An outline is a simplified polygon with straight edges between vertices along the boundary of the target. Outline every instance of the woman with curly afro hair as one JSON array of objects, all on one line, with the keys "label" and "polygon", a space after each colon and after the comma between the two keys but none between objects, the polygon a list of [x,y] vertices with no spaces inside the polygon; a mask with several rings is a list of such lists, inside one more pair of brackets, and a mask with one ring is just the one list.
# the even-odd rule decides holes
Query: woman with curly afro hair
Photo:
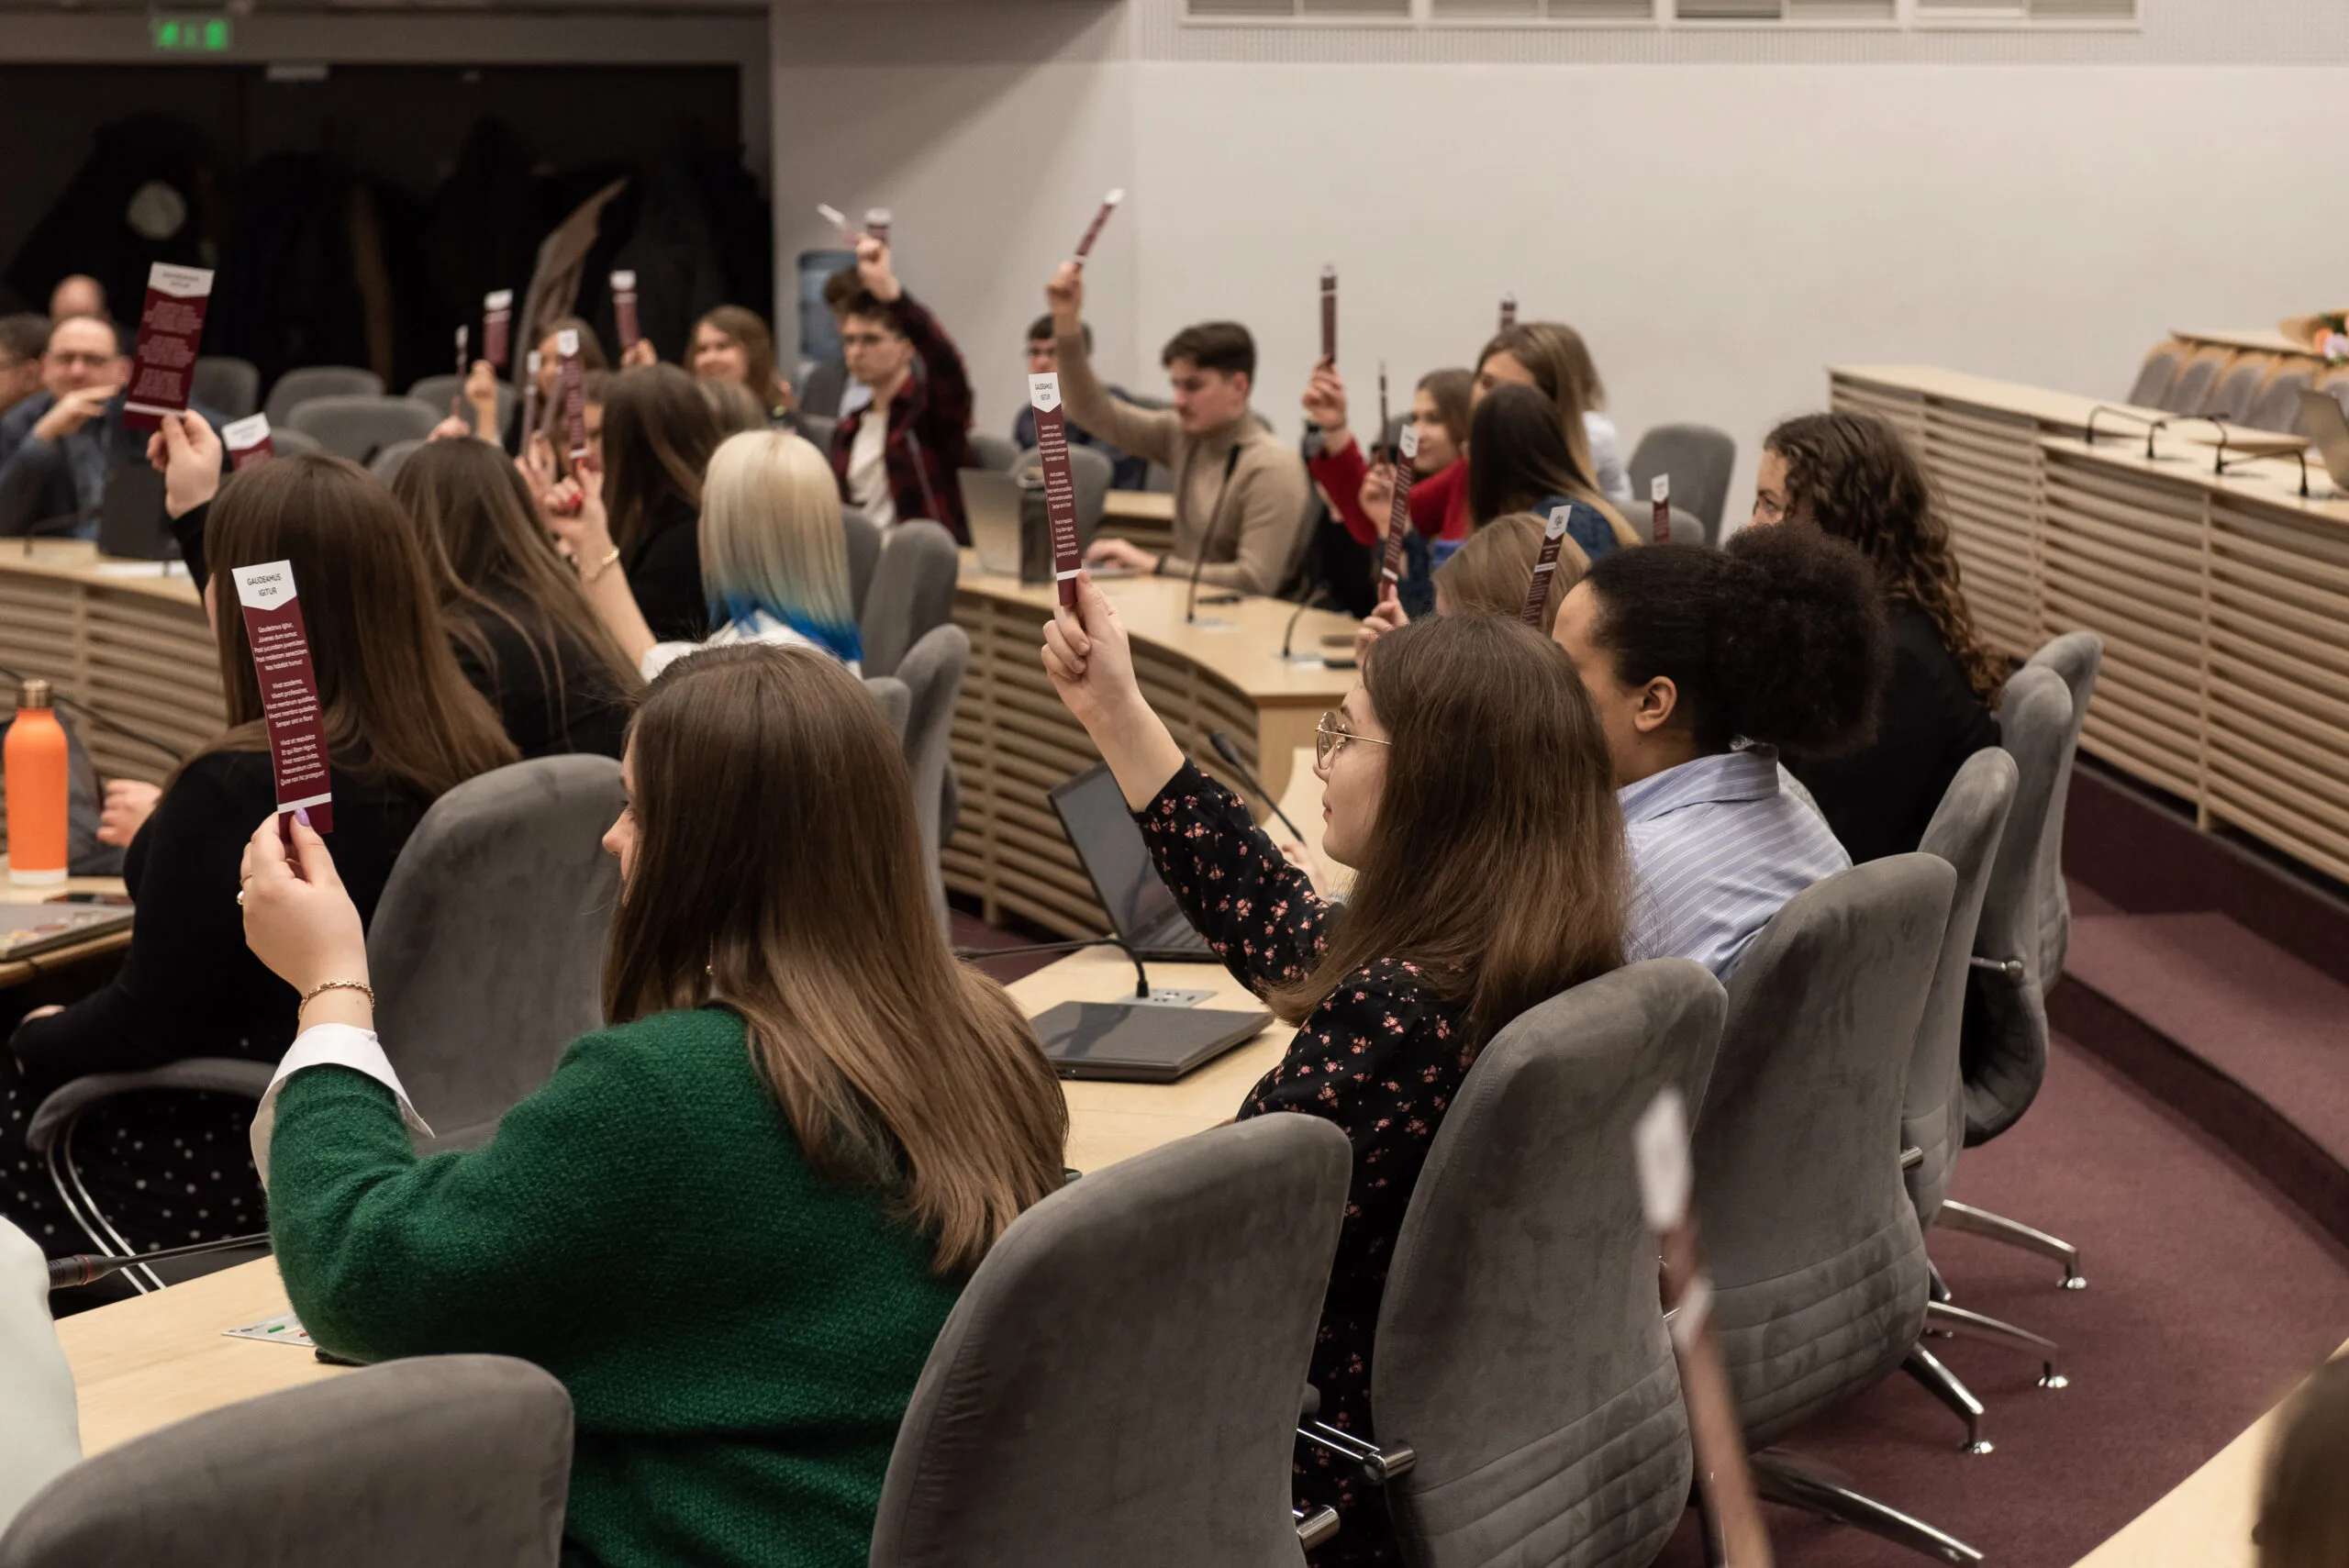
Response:
[{"label": "woman with curly afro hair", "polygon": [[1877,728],[1869,743],[1841,758],[1794,756],[1788,762],[1855,862],[1914,851],[1957,769],[1974,752],[2000,743],[1993,713],[2008,672],[2007,662],[1978,633],[1968,612],[1947,525],[1937,511],[1924,469],[1895,428],[1875,416],[1824,412],[1781,423],[1765,440],[1753,517],[1754,523],[1801,522],[1854,545],[1869,561],[1887,606],[1894,654]]},{"label": "woman with curly afro hair", "polygon": [[1777,753],[1829,756],[1865,741],[1890,658],[1882,601],[1865,561],[1854,548],[1809,528],[1742,531],[1724,550],[1685,547],[1621,550],[1597,562],[1564,599],[1552,633],[1575,666],[1599,713],[1636,873],[1630,956],[1693,958],[1727,981],[1749,942],[1789,898],[1853,862],[1820,814],[1781,787]]}]

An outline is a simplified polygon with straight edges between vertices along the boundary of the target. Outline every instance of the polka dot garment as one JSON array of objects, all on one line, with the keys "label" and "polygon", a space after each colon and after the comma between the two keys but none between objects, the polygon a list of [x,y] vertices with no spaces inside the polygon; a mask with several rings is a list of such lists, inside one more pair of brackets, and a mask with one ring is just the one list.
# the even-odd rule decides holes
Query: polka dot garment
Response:
[{"label": "polka dot garment", "polygon": [[[1375,1333],[1394,1243],[1434,1136],[1473,1060],[1460,1011],[1435,995],[1414,965],[1390,958],[1355,970],[1302,1022],[1285,1058],[1254,1086],[1238,1114],[1243,1118],[1286,1111],[1321,1116],[1347,1132],[1354,1150],[1353,1175],[1308,1375],[1320,1396],[1320,1420],[1375,1442],[1370,1396]],[[1230,793],[1187,762],[1137,818],[1161,874],[1187,916],[1232,973],[1257,989],[1303,979],[1321,955],[1337,906],[1320,899]],[[1302,1440],[1296,1451],[1295,1485],[1298,1507],[1332,1506],[1341,1517],[1341,1533],[1312,1555],[1317,1565],[1397,1563],[1400,1560],[1384,1496],[1351,1465]]]}]

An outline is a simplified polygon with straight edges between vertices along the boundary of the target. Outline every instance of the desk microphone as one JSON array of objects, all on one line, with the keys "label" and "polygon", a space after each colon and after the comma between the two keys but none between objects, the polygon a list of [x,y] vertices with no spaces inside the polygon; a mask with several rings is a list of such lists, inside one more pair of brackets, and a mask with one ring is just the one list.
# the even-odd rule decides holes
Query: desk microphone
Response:
[{"label": "desk microphone", "polygon": [[1200,541],[1190,579],[1186,600],[1186,625],[1196,624],[1196,606],[1199,584],[1225,499],[1241,454],[1241,444],[1237,438],[1228,454],[1221,482]]},{"label": "desk microphone", "polygon": [[1099,946],[1115,946],[1124,951],[1134,966],[1137,977],[1136,999],[1144,1001],[1150,1000],[1152,990],[1142,961],[1129,943],[1119,937],[1108,935],[1091,939],[992,949],[955,949],[952,953],[958,960],[972,961],[1049,953],[1065,953]]},{"label": "desk microphone", "polygon": [[265,1232],[219,1240],[128,1256],[81,1254],[49,1261],[49,1290],[85,1285],[127,1267],[256,1246],[268,1247],[272,1238]]},{"label": "desk microphone", "polygon": [[1294,835],[1300,845],[1307,843],[1306,836],[1286,816],[1242,760],[1228,732],[1217,728],[1208,732],[1210,745],[1221,760],[1237,773],[1244,786],[1263,799],[1273,813]]},{"label": "desk microphone", "polygon": [[1319,606],[1327,608],[1325,602],[1330,585],[1323,584],[1316,587],[1294,610],[1286,626],[1280,657],[1286,662],[1291,658],[1294,629],[1305,610]]}]

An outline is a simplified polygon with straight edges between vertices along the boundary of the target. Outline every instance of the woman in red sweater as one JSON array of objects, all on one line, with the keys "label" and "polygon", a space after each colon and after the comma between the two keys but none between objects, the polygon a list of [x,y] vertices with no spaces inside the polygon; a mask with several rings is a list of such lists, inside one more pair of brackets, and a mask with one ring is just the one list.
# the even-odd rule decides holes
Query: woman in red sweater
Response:
[{"label": "woman in red sweater", "polygon": [[[1469,532],[1465,453],[1473,375],[1463,368],[1430,372],[1417,384],[1409,418],[1419,435],[1409,507],[1415,529],[1426,539],[1462,541]],[[1308,461],[1308,469],[1355,541],[1373,545],[1383,537],[1386,517],[1372,517],[1361,505],[1361,490],[1370,469],[1363,450],[1349,429],[1346,388],[1333,365],[1316,365],[1302,402],[1306,416],[1322,430],[1321,451]]]}]

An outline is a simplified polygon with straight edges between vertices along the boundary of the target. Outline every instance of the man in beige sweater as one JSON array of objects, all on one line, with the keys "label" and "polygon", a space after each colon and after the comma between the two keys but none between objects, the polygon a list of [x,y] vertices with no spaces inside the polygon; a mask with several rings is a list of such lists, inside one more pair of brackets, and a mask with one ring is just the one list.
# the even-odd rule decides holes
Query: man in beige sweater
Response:
[{"label": "man in beige sweater", "polygon": [[1173,551],[1163,558],[1124,540],[1097,539],[1086,551],[1086,562],[1188,578],[1197,567],[1200,582],[1262,596],[1276,593],[1289,569],[1305,519],[1308,481],[1300,459],[1254,421],[1249,407],[1255,347],[1244,326],[1215,321],[1187,328],[1168,342],[1161,356],[1173,385],[1174,408],[1152,411],[1127,403],[1108,391],[1090,364],[1084,336],[1082,271],[1064,262],[1046,289],[1057,343],[1063,404],[1071,420],[1113,446],[1167,466],[1174,477]]}]

